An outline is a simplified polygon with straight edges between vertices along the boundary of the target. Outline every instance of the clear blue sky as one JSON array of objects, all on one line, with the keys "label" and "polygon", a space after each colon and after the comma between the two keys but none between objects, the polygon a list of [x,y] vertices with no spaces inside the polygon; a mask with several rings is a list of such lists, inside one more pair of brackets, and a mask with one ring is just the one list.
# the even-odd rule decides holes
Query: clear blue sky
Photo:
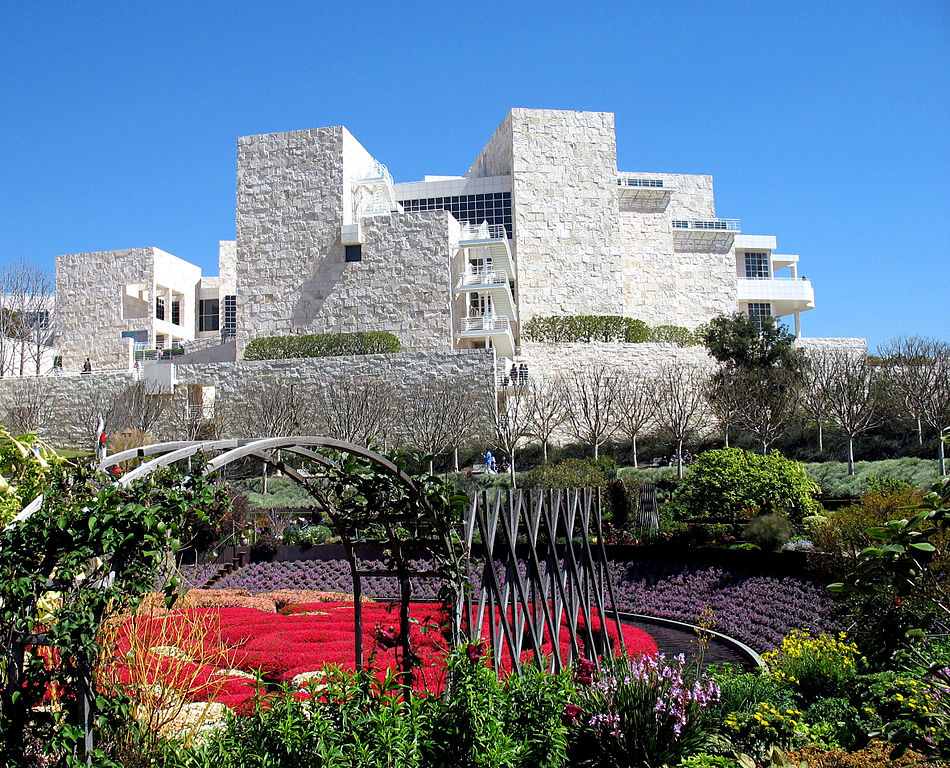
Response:
[{"label": "clear blue sky", "polygon": [[948,0],[889,2],[703,3],[677,2],[533,3],[293,2],[17,3],[0,0],[0,266],[25,259],[51,269],[56,254],[155,245],[216,273],[216,241],[234,238],[236,138],[241,135],[343,124],[403,182],[430,173],[462,174],[511,106],[604,110],[616,113],[619,169],[714,174],[718,215],[741,218],[744,233],[777,235],[780,252],[801,254],[801,270],[814,282],[818,307],[801,318],[807,336],[867,336],[872,346],[897,334],[918,333],[950,339],[950,9]]}]

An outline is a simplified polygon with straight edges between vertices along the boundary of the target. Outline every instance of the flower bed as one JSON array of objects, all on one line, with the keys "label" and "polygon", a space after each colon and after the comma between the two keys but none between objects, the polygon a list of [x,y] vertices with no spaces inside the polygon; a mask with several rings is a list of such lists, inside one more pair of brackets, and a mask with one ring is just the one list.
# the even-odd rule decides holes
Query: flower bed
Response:
[{"label": "flower bed", "polygon": [[[290,605],[278,614],[245,607],[198,608],[157,615],[135,617],[119,632],[115,644],[117,653],[112,675],[122,685],[159,685],[176,690],[193,700],[212,700],[235,708],[254,695],[256,674],[266,683],[301,682],[328,664],[354,669],[354,638],[353,603],[318,602]],[[411,607],[410,644],[418,659],[414,684],[418,690],[441,691],[444,682],[447,647],[441,606],[415,602]],[[363,604],[363,653],[367,664],[380,672],[398,668],[398,606],[381,603]],[[656,644],[648,634],[631,627],[623,627],[624,641],[631,656],[657,653]],[[563,623],[556,638],[563,657],[568,645],[567,626]],[[500,666],[510,671],[512,661],[504,650]],[[544,647],[546,654],[552,652],[552,636],[546,631]],[[606,631],[616,646],[616,628],[608,621]],[[596,618],[591,629],[597,634],[602,630]],[[486,616],[482,636],[488,636],[488,621]],[[206,629],[202,633],[189,630],[196,626]],[[177,638],[174,643],[163,638]]]},{"label": "flower bed", "polygon": [[[754,570],[648,561],[625,562],[613,561],[610,565],[620,610],[666,618],[696,624],[707,614],[716,630],[736,638],[761,651],[777,647],[782,637],[795,629],[808,628],[816,632],[833,631],[837,628],[827,617],[831,601],[822,585],[789,575],[776,575]],[[347,563],[340,559],[254,563],[218,583],[216,587],[245,589],[254,595],[279,589],[313,589],[352,592],[352,582]],[[364,593],[382,599],[394,598],[399,592],[396,579],[369,578],[363,580]],[[422,598],[435,598],[438,586],[434,580],[412,579],[413,595]],[[497,564],[500,581],[504,582],[504,570]],[[413,567],[425,567],[426,563],[420,560]],[[383,568],[383,562],[369,566]]]}]

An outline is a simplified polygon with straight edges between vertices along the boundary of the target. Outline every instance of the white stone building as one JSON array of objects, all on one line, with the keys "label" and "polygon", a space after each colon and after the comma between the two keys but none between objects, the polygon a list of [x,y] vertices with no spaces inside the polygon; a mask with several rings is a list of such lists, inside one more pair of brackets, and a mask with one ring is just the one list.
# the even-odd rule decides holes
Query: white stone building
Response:
[{"label": "white stone building", "polygon": [[711,176],[619,171],[613,117],[611,113],[512,109],[463,176],[426,176],[423,181],[395,184],[387,170],[342,126],[239,138],[235,240],[220,243],[220,277],[202,276],[200,268],[155,248],[60,256],[56,263],[57,337],[66,369],[77,369],[88,356],[96,369],[128,368],[134,347],[193,350],[222,343],[214,360],[239,359],[248,341],[258,336],[373,330],[394,332],[407,352],[494,347],[502,365],[521,352],[520,325],[535,316],[598,314],[638,318],[648,324],[694,327],[718,315],[737,311],[790,318],[800,336],[799,314],[814,307],[813,286],[798,273],[798,256],[777,254],[775,237],[741,234],[738,219],[717,217]]}]

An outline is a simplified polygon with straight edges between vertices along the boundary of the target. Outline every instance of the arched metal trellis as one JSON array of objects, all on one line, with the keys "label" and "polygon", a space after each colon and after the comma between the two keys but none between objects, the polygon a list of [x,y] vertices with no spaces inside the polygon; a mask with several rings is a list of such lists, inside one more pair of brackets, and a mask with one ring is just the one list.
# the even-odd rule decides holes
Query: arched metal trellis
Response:
[{"label": "arched metal trellis", "polygon": [[[453,540],[444,509],[437,509],[411,478],[389,459],[364,447],[331,438],[316,436],[294,436],[257,439],[238,439],[158,443],[113,454],[100,461],[98,468],[103,471],[137,458],[145,461],[118,479],[119,485],[127,485],[165,466],[191,459],[200,453],[211,457],[202,468],[207,475],[248,457],[258,459],[279,470],[297,482],[313,496],[341,539],[350,567],[354,591],[354,660],[358,668],[363,664],[362,605],[362,578],[392,574],[378,569],[363,569],[359,560],[359,548],[378,545],[385,547],[393,563],[400,587],[400,641],[404,680],[411,681],[413,657],[409,640],[411,588],[411,578],[431,579],[441,577],[440,569],[419,570],[411,565],[407,550],[420,544],[417,540],[406,540],[400,533],[408,523],[428,531],[434,538],[435,555],[450,573],[462,574],[461,552]],[[320,480],[343,473],[341,467],[321,449],[348,454],[370,462],[393,480],[413,502],[411,512],[396,513],[391,509],[368,510],[369,514],[361,519],[362,531],[355,529],[339,513]],[[449,638],[453,646],[462,639],[462,585],[456,581],[449,586],[455,597],[450,611]],[[298,467],[278,458],[278,452],[295,456]],[[378,530],[385,535],[374,539],[366,530]]]}]

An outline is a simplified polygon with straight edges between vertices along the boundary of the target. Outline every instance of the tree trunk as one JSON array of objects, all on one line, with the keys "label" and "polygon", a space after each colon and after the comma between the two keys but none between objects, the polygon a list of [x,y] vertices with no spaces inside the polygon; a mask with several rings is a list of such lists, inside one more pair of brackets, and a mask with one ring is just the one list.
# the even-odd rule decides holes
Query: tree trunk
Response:
[{"label": "tree trunk", "polygon": [[939,442],[939,451],[940,473],[942,476],[947,475],[947,468],[945,448],[945,443],[943,439],[944,430],[940,430],[938,438]]},{"label": "tree trunk", "polygon": [[918,444],[921,445],[923,444],[922,431],[922,423],[921,418],[917,417],[917,422],[918,440]]},{"label": "tree trunk", "polygon": [[729,441],[729,425],[726,423],[724,433],[724,448],[730,448]]},{"label": "tree trunk", "polygon": [[599,444],[600,443],[595,440],[593,445],[594,449],[594,461],[597,461],[599,457]]},{"label": "tree trunk", "polygon": [[262,494],[267,494],[268,474],[268,466],[266,462],[262,462]]},{"label": "tree trunk", "polygon": [[682,480],[684,475],[683,468],[683,441],[681,438],[678,442],[677,457],[677,466],[678,478]]},{"label": "tree trunk", "polygon": [[542,442],[542,449],[543,463],[548,463],[548,443],[545,438]]},{"label": "tree trunk", "polygon": [[633,435],[633,461],[635,469],[638,465],[637,442],[637,435],[635,432]]},{"label": "tree trunk", "polygon": [[511,486],[513,489],[517,487],[516,482],[515,457],[513,450],[509,455],[510,457],[510,465],[509,470],[510,474]]},{"label": "tree trunk", "polygon": [[824,452],[823,445],[823,427],[820,419],[817,423],[818,429],[818,438],[819,452],[822,453]]},{"label": "tree trunk", "polygon": [[457,446],[453,446],[453,455],[454,469],[455,473],[459,473],[459,452]]},{"label": "tree trunk", "polygon": [[762,440],[762,444],[763,448],[762,453],[763,455],[767,455],[768,449],[768,443],[764,440]]},{"label": "tree trunk", "polygon": [[852,476],[855,474],[854,460],[853,441],[853,436],[849,434],[849,447],[848,470],[848,474]]},{"label": "tree trunk", "polygon": [[429,476],[434,475],[434,460],[430,460],[429,463],[428,472],[429,470]]}]

